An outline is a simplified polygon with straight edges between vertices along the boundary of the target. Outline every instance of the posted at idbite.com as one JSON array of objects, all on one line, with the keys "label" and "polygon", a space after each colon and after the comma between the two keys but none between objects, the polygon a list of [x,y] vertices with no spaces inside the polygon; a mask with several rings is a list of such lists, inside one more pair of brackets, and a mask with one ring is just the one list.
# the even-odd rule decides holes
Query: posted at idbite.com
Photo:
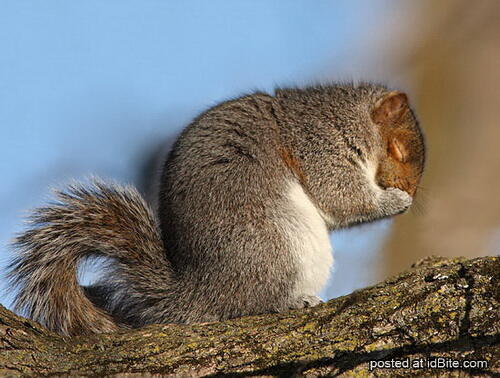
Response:
[{"label": "posted at idbite.com", "polygon": [[466,369],[488,369],[488,361],[484,360],[464,360],[441,357],[437,357],[435,358],[416,358],[377,360],[373,360],[369,361],[369,370],[372,371],[378,369]]}]

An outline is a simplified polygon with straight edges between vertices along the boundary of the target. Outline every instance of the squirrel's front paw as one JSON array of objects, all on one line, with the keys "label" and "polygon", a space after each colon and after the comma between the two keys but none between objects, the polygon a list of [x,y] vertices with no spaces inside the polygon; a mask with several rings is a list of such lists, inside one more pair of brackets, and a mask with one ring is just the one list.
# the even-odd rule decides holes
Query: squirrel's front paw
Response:
[{"label": "squirrel's front paw", "polygon": [[319,297],[311,295],[302,295],[295,299],[290,305],[290,309],[299,309],[307,307],[313,307],[321,303],[322,303],[322,301]]},{"label": "squirrel's front paw", "polygon": [[401,213],[407,210],[411,206],[413,198],[406,192],[397,188],[386,188],[383,192],[381,199],[381,206],[384,210],[387,215],[393,215]]}]

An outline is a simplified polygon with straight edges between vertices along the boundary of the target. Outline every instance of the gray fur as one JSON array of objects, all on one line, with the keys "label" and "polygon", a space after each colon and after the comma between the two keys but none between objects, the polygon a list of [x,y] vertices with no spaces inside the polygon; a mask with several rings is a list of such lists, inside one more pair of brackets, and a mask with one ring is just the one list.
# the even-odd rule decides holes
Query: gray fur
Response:
[{"label": "gray fur", "polygon": [[[383,189],[375,181],[376,165],[387,153],[377,125],[372,122],[369,112],[388,90],[381,86],[363,84],[276,90],[275,96],[258,93],[222,103],[199,116],[181,134],[165,164],[160,191],[159,206],[161,237],[151,212],[136,190],[97,183],[91,188],[76,187],[59,194],[60,204],[36,210],[34,217],[35,225],[17,239],[18,257],[12,266],[11,276],[21,289],[15,305],[30,316],[62,334],[73,334],[111,331],[119,326],[136,327],[152,323],[217,321],[247,315],[288,310],[317,304],[320,300],[311,293],[301,293],[296,290],[302,267],[295,250],[298,240],[289,227],[296,214],[286,189],[291,185],[300,185],[330,230],[401,213],[410,206],[412,199],[406,192],[396,188]],[[78,260],[93,255],[104,255],[116,261],[103,281],[82,291],[76,280],[75,273]],[[374,170],[372,180],[366,178],[371,166]],[[411,112],[412,127],[419,128]]]}]

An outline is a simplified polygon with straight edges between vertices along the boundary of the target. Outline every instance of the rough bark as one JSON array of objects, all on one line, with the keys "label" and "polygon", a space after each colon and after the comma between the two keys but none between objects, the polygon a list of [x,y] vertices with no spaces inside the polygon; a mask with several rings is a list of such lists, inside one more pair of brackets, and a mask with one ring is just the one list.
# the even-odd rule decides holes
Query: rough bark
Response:
[{"label": "rough bark", "polygon": [[[456,259],[428,258],[414,265],[410,270],[379,284],[330,301],[313,308],[283,313],[248,317],[225,322],[190,325],[155,325],[136,330],[94,336],[65,339],[48,331],[35,322],[19,317],[0,306],[0,375],[110,375],[114,374],[220,376],[245,376],[249,375],[288,376],[296,374],[315,375],[401,375],[444,374],[453,376],[480,375],[489,376],[500,372],[500,292],[499,288],[500,260],[497,256],[471,259]],[[488,367],[470,370],[460,369],[399,369],[395,370],[381,369],[369,370],[369,361],[378,360],[432,358],[443,357],[456,360],[487,360]]]}]

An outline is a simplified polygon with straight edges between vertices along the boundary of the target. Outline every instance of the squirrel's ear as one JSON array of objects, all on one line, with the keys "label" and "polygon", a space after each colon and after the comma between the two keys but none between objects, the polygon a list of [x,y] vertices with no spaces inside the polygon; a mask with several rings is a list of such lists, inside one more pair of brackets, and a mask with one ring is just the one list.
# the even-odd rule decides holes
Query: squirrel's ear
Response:
[{"label": "squirrel's ear", "polygon": [[371,116],[374,123],[379,124],[384,124],[392,122],[398,121],[407,110],[408,108],[408,99],[406,94],[401,92],[394,91],[389,93],[379,100],[372,111]]}]

